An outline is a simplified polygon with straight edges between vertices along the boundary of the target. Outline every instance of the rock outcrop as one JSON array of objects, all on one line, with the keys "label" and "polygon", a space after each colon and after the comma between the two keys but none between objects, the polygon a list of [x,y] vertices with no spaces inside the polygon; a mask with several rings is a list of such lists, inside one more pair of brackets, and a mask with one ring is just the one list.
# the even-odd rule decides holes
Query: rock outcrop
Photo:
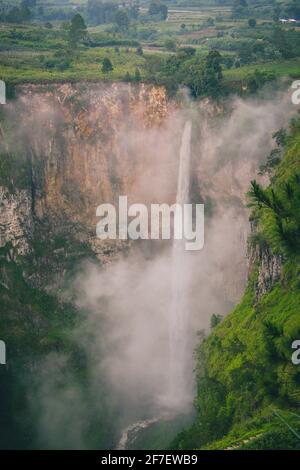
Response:
[{"label": "rock outcrop", "polygon": [[6,188],[0,187],[0,248],[4,247],[7,244],[11,244],[12,247],[17,254],[22,256],[26,254],[30,251],[30,245],[29,241],[32,236],[33,224],[31,193],[27,190],[18,190],[12,193],[7,190]]},{"label": "rock outcrop", "polygon": [[[258,269],[257,279],[255,285],[256,301],[259,301],[261,297],[272,289],[281,278],[282,268],[284,260],[283,256],[278,254],[274,254],[266,242],[262,243],[252,243],[250,242],[248,246],[248,275],[250,276],[254,269]],[[253,238],[257,232],[257,225],[252,221],[251,224],[251,234]]]},{"label": "rock outcrop", "polygon": [[256,285],[256,296],[257,300],[261,298],[265,293],[269,292],[280,279],[281,275],[283,259],[281,255],[277,255],[272,253],[269,247],[264,247],[260,252],[260,263],[257,282]]}]

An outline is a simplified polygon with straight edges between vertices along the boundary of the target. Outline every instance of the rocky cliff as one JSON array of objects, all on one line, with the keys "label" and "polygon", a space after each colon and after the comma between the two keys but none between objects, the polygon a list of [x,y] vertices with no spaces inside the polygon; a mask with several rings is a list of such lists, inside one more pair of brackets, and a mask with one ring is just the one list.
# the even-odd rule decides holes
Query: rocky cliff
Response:
[{"label": "rocky cliff", "polygon": [[[43,85],[22,85],[17,90],[17,99],[6,106],[1,125],[2,136],[1,153],[3,157],[0,200],[1,204],[0,247],[10,241],[20,256],[30,251],[30,240],[43,235],[49,238],[66,234],[71,235],[81,242],[89,244],[102,262],[105,262],[126,245],[113,241],[100,242],[95,235],[97,206],[103,202],[117,203],[116,198],[123,193],[133,201],[151,202],[162,198],[171,200],[175,189],[172,171],[176,173],[176,161],[173,157],[180,138],[178,122],[170,119],[175,110],[174,105],[169,105],[164,88],[144,85],[134,86],[123,84],[80,84]],[[168,168],[170,184],[162,182],[161,175]],[[156,188],[153,193],[153,182]]]},{"label": "rocky cliff", "polygon": [[[11,240],[18,254],[29,253],[31,244],[45,243],[43,249],[34,248],[33,254],[40,251],[36,264],[45,261],[43,270],[46,276],[49,257],[45,258],[45,247],[56,254],[58,263],[65,257],[67,250],[74,252],[74,240],[89,247],[102,263],[110,262],[123,250],[127,250],[129,243],[116,240],[98,241],[95,231],[97,222],[96,209],[100,203],[118,203],[118,195],[128,195],[129,202],[142,202],[146,204],[157,202],[175,203],[179,149],[185,112],[167,98],[164,88],[141,84],[70,83],[51,85],[22,85],[17,90],[17,99],[7,105],[1,124],[4,178],[2,174],[0,242],[2,247]],[[194,105],[193,138],[192,198],[194,202],[206,202],[208,219],[212,200],[216,214],[214,232],[220,232],[220,248],[225,236],[228,249],[222,251],[224,259],[217,254],[216,269],[219,274],[218,284],[225,290],[224,296],[232,302],[238,301],[245,285],[245,257],[243,253],[247,231],[247,218],[242,204],[243,194],[256,167],[254,162],[243,159],[230,143],[229,151],[222,143],[228,132],[225,119],[221,134],[208,124],[216,116],[224,115],[224,108],[204,101]],[[236,268],[227,266],[228,250]],[[237,231],[231,222],[226,222],[227,213],[229,219],[236,219]],[[53,283],[49,272],[44,283]],[[230,123],[230,135],[238,132]],[[30,275],[38,283],[41,275]]]},{"label": "rocky cliff", "polygon": [[265,242],[259,243],[257,239],[258,233],[257,224],[253,221],[250,222],[251,232],[248,243],[248,251],[247,255],[248,263],[248,277],[251,277],[252,273],[257,269],[257,276],[255,284],[255,291],[256,303],[266,294],[272,290],[272,289],[281,278],[284,260],[284,256],[281,254],[277,254],[273,253],[271,247]]},{"label": "rocky cliff", "polygon": [[0,248],[5,246],[7,244],[11,244],[11,245],[19,255],[24,255],[29,252],[30,248],[29,244],[29,240],[32,236],[33,224],[33,219],[31,197],[30,191],[24,189],[18,190],[12,193],[5,187],[0,187]]}]

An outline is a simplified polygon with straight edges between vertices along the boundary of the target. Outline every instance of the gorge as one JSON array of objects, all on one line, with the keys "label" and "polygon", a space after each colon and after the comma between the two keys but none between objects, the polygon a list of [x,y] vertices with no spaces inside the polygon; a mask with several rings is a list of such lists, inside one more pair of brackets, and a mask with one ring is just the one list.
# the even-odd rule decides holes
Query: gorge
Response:
[{"label": "gorge", "polygon": [[[265,249],[246,257],[249,213],[245,206],[245,194],[260,165],[273,148],[272,133],[287,124],[294,111],[288,96],[279,92],[264,99],[231,98],[218,105],[206,100],[195,103],[187,99],[181,103],[168,99],[163,87],[117,83],[82,83],[50,85],[21,85],[17,91],[17,97],[6,105],[1,116],[1,177],[0,204],[1,290],[3,313],[1,320],[1,334],[8,347],[7,370],[0,369],[3,394],[2,410],[7,429],[2,444],[20,448],[112,448],[119,444],[123,429],[131,430],[135,423],[156,424],[156,417],[166,417],[167,435],[161,445],[167,447],[186,423],[184,419],[191,414],[195,385],[193,352],[200,339],[209,332],[212,314],[226,315],[240,300],[246,285],[248,264],[261,263],[257,288],[258,298],[266,293],[280,277],[282,260],[273,256]],[[183,254],[181,241],[139,240],[99,240],[96,236],[96,208],[103,203],[115,204],[120,194],[127,194],[129,203],[142,202],[146,205],[191,201],[205,205],[205,245],[202,251]],[[13,421],[7,410],[20,409],[19,419]],[[171,419],[183,415],[183,422],[175,423]]]}]

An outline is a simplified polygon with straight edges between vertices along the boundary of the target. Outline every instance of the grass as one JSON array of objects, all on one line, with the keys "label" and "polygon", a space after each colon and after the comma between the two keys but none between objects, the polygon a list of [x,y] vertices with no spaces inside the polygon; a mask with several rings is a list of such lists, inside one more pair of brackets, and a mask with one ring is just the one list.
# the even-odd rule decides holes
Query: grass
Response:
[{"label": "grass", "polygon": [[273,72],[276,77],[280,77],[289,76],[295,78],[300,77],[300,59],[294,59],[292,60],[285,60],[267,63],[265,62],[262,64],[254,64],[245,66],[238,68],[234,68],[224,71],[224,76],[225,82],[239,81],[245,79],[248,75],[252,74],[257,70],[269,72]]},{"label": "grass", "polygon": [[[97,48],[82,50],[78,60],[74,60],[69,68],[63,71],[59,70],[55,67],[49,70],[46,66],[46,62],[54,58],[54,54],[50,52],[46,54],[33,54],[27,51],[22,53],[18,52],[10,56],[0,53],[0,59],[1,63],[0,76],[2,80],[12,83],[32,82],[34,83],[48,81],[46,82],[76,80],[123,80],[127,72],[133,75],[137,67],[142,69],[145,61],[144,57],[137,55],[135,49],[122,49],[118,52],[113,48],[102,48]],[[113,65],[113,71],[108,73],[103,73],[101,69],[102,61],[105,57],[109,57]]]},{"label": "grass", "polygon": [[[241,425],[237,426],[224,438],[214,442],[202,449],[209,450],[222,450],[226,449],[235,450],[256,450],[269,448],[280,449],[300,449],[300,442],[292,432],[288,428],[285,424],[283,424],[275,414],[272,407],[268,407],[261,412],[254,418],[247,420]],[[280,410],[273,408],[297,433],[300,433],[300,419],[293,415],[293,410]],[[272,445],[267,445],[272,440]],[[277,441],[274,447],[274,439]]]},{"label": "grass", "polygon": [[[114,24],[105,24],[87,28],[90,37],[100,47],[92,48],[82,46],[79,57],[72,61],[69,67],[62,64],[66,45],[67,33],[58,22],[53,22],[54,28],[46,28],[41,24],[0,24],[0,79],[13,83],[95,80],[123,80],[128,73],[133,76],[138,67],[143,79],[145,59],[149,56],[157,53],[169,54],[165,47],[165,39],[173,39],[181,46],[191,46],[196,48],[199,53],[204,53],[215,47],[226,55],[236,55],[238,51],[238,42],[254,41],[258,38],[270,35],[270,29],[259,19],[255,29],[248,28],[247,19],[233,21],[230,16],[230,8],[217,6],[207,7],[181,7],[176,3],[169,5],[168,21],[133,22],[130,30],[124,35],[113,32]],[[235,69],[224,70],[224,83],[240,81],[258,69],[274,72],[277,77],[288,75],[295,77],[300,76],[300,60],[295,60],[251,65]],[[103,75],[100,64],[105,57],[109,57],[114,67],[112,72]],[[130,41],[140,42],[145,52],[145,57],[137,56],[135,47],[127,47]],[[119,52],[111,45],[115,41],[119,42]],[[215,24],[207,25],[208,18],[213,18]],[[142,5],[141,12],[145,14],[147,7]],[[108,48],[104,41],[112,41]],[[223,37],[218,37],[218,31],[222,31]],[[57,59],[57,54],[61,54],[61,59]],[[185,28],[181,27],[184,22]]]},{"label": "grass", "polygon": [[[274,408],[300,435],[300,418],[292,414],[293,411],[300,415],[299,370],[291,363],[292,341],[299,336],[299,305],[300,301],[299,278],[299,259],[295,259],[292,264],[287,263],[284,270],[284,279],[255,305],[255,282],[257,274],[253,275],[247,290],[239,306],[219,324],[200,348],[198,360],[198,395],[195,401],[197,410],[201,412],[195,425],[189,430],[183,432],[176,447],[182,449],[199,448],[218,450],[231,448],[236,449],[300,449],[300,442],[273,412]],[[208,410],[211,406],[226,413],[227,424],[223,433],[202,443],[201,427],[209,425],[213,430],[211,436],[216,435],[216,420],[219,427],[223,424],[215,413]],[[214,396],[212,383],[222,387],[222,395]],[[267,323],[279,333],[272,334],[266,328]],[[205,386],[208,376],[210,386]],[[197,429],[201,430],[198,438]]]}]

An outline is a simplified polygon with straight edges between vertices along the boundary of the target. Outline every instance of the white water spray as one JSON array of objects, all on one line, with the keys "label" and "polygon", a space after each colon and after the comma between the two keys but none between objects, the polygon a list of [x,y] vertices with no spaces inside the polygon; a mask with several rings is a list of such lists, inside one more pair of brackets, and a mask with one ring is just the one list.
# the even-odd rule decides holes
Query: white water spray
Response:
[{"label": "white water spray", "polygon": [[[186,372],[188,367],[189,352],[188,343],[188,331],[189,311],[187,299],[188,271],[185,267],[185,261],[187,254],[185,250],[185,241],[184,237],[180,240],[174,240],[172,251],[172,280],[170,309],[169,316],[169,402],[171,407],[180,408],[185,406],[189,396],[188,389],[188,381],[186,376]],[[191,137],[192,125],[191,121],[186,121],[184,128],[181,144],[176,203],[178,204],[178,210],[189,202],[190,176]],[[180,221],[180,217],[175,217],[174,221]]]},{"label": "white water spray", "polygon": [[[122,450],[127,448],[129,442],[134,442],[140,430],[145,429],[160,420],[167,419],[175,413],[185,410],[187,405],[191,402],[190,385],[188,378],[190,367],[190,350],[188,342],[188,335],[189,311],[187,299],[188,275],[188,271],[185,267],[185,261],[188,254],[185,249],[185,240],[183,236],[181,240],[173,240],[171,270],[171,295],[169,315],[169,356],[168,389],[161,400],[163,411],[160,416],[149,419],[142,420],[130,425],[123,430],[121,437],[116,449]],[[181,144],[176,201],[177,207],[182,207],[189,202],[191,139],[192,125],[191,121],[187,121],[184,127]],[[174,223],[180,224],[183,219],[175,214]],[[174,226],[174,234],[177,228],[180,232],[179,227]]]}]

